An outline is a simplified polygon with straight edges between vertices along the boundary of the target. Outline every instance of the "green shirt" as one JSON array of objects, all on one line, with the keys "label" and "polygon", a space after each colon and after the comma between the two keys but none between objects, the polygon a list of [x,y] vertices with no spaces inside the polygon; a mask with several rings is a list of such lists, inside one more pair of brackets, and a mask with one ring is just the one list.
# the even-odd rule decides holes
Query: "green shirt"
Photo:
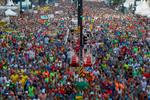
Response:
[{"label": "green shirt", "polygon": [[46,84],[47,83],[49,82],[49,78],[47,76],[45,79]]},{"label": "green shirt", "polygon": [[106,64],[101,64],[101,68],[104,69],[107,67]]},{"label": "green shirt", "polygon": [[50,61],[53,62],[54,61],[54,57],[52,56],[50,56]]},{"label": "green shirt", "polygon": [[29,86],[28,91],[29,92],[28,96],[30,97],[34,97],[34,87],[33,86]]},{"label": "green shirt", "polygon": [[134,47],[133,50],[134,53],[137,53],[138,52],[138,48],[136,47]]},{"label": "green shirt", "polygon": [[62,83],[60,84],[64,84],[62,85],[66,84],[66,81],[64,80],[59,81]]},{"label": "green shirt", "polygon": [[7,66],[5,64],[3,67],[4,70],[7,70]]},{"label": "green shirt", "polygon": [[50,74],[50,81],[52,81],[52,77],[56,76],[55,75],[54,71],[53,73],[52,71]]},{"label": "green shirt", "polygon": [[129,65],[128,64],[124,64],[125,71],[126,70],[130,69],[129,68]]},{"label": "green shirt", "polygon": [[138,75],[138,73],[135,69],[132,73],[133,77],[139,76]]}]

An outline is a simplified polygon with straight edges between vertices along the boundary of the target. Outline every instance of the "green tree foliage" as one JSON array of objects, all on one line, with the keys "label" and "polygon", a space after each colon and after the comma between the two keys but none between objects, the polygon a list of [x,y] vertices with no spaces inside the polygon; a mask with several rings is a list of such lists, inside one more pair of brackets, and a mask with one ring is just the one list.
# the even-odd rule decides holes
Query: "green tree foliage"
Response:
[{"label": "green tree foliage", "polygon": [[113,0],[113,5],[117,5],[121,3],[121,0]]},{"label": "green tree foliage", "polygon": [[126,1],[124,0],[111,0],[113,1],[113,5],[118,5],[123,3],[124,2]]}]

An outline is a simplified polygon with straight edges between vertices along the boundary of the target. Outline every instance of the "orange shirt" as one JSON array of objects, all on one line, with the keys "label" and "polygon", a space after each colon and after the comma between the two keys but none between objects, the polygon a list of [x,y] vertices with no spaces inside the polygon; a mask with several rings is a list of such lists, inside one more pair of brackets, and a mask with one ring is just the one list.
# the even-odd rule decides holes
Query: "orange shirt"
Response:
[{"label": "orange shirt", "polygon": [[43,72],[43,74],[45,77],[49,77],[50,75],[48,71],[44,71],[46,72]]}]

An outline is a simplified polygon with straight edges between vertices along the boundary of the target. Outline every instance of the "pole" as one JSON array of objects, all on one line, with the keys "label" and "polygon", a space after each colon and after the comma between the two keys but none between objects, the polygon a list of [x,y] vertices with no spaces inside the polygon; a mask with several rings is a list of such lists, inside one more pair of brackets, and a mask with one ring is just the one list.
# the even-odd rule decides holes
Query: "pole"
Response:
[{"label": "pole", "polygon": [[83,0],[78,0],[78,27],[80,31],[80,54],[79,52],[80,56],[79,54],[80,58],[80,64],[82,64],[82,56],[83,42],[83,37],[82,28],[83,30],[82,21],[83,10],[83,6],[82,3],[83,5]]},{"label": "pole", "polygon": [[134,7],[133,14],[135,14],[136,8],[136,0],[134,0]]},{"label": "pole", "polygon": [[40,0],[38,0],[38,7],[40,4]]},{"label": "pole", "polygon": [[22,11],[22,0],[20,0],[20,11]]},{"label": "pole", "polygon": [[33,0],[30,0],[31,2],[31,8],[32,10]]}]

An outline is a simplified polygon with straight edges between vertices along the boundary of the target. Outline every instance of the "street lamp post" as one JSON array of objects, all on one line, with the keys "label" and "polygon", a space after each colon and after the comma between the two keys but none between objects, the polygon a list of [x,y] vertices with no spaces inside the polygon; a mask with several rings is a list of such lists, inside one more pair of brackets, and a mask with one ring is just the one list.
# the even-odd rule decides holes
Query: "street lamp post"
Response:
[{"label": "street lamp post", "polygon": [[80,62],[82,65],[82,56],[83,42],[83,37],[82,28],[83,30],[82,22],[83,8],[83,0],[78,0],[78,27],[80,31],[80,54],[79,52],[80,56],[79,54],[80,58]]}]

